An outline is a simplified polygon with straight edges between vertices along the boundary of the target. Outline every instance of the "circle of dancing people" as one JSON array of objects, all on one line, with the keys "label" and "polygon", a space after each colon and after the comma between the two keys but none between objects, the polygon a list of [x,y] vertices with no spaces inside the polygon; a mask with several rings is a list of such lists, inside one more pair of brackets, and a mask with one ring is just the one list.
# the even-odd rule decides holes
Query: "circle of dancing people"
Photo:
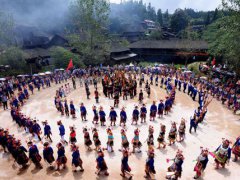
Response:
[{"label": "circle of dancing people", "polygon": [[[15,139],[13,135],[9,135],[8,130],[0,129],[0,143],[4,151],[11,153],[16,162],[24,169],[28,166],[29,160],[33,162],[37,168],[42,168],[41,162],[42,158],[35,143],[31,140],[27,142],[28,150],[22,146],[21,141]],[[127,100],[128,96],[133,99],[137,93],[137,84],[136,77],[127,79],[130,81],[125,81],[120,72],[118,81],[110,76],[105,76],[102,81],[103,87],[103,92],[105,96],[114,99],[114,106],[110,108],[109,118],[111,126],[116,126],[116,122],[118,116],[114,108],[119,106],[119,97],[123,95],[123,100]],[[231,151],[234,155],[233,161],[237,161],[239,157],[240,148],[240,140],[238,137],[231,150],[230,146],[231,142],[224,138],[222,143],[214,152],[210,152],[206,149],[201,148],[200,154],[196,160],[196,164],[193,170],[196,172],[195,179],[200,177],[207,166],[209,153],[214,158],[216,165],[216,169],[223,167],[228,163],[231,157]],[[65,139],[65,129],[61,121],[56,122],[59,127],[60,142],[57,145],[57,157],[55,161],[53,149],[50,144],[52,141],[51,137],[52,133],[47,121],[43,121],[45,139],[51,141],[44,143],[43,157],[50,167],[55,167],[56,170],[66,169],[67,158],[65,154],[65,146],[69,144]],[[95,148],[97,155],[96,161],[97,165],[96,175],[103,174],[107,176],[109,175],[107,163],[104,158],[104,151],[114,152],[114,137],[111,127],[107,128],[107,135],[108,139],[106,148],[101,147],[101,142],[99,138],[97,128],[92,128],[93,139]],[[141,154],[141,148],[142,144],[139,139],[140,131],[137,127],[134,132],[134,137],[132,140],[132,150],[130,153],[129,143],[126,134],[125,129],[121,129],[122,145],[121,150],[123,154],[121,165],[121,176],[126,177],[132,177],[130,166],[128,164],[128,159],[131,154],[136,152]],[[41,128],[37,120],[27,117],[20,112],[18,103],[13,101],[11,104],[11,114],[14,121],[18,124],[19,128],[24,128],[26,132],[31,134],[36,139],[42,142],[41,132]],[[162,99],[157,106],[154,100],[150,108],[150,121],[155,121],[157,113],[159,118],[163,117],[163,112],[166,116],[170,112],[175,98],[175,88],[176,86],[181,91],[181,86],[178,79],[177,85],[175,78],[175,87],[170,85],[171,80],[168,76],[168,81],[165,87],[169,95],[166,97],[165,104]],[[69,114],[76,119],[76,110],[72,100],[68,108],[67,100],[64,100],[64,106],[62,103],[64,97],[69,93],[69,85],[66,85],[66,90],[62,87],[56,92],[55,105],[58,111],[63,115],[69,116]],[[147,139],[148,149],[148,155],[145,166],[145,177],[153,180],[156,173],[154,165],[154,135],[153,137],[154,128],[149,125],[149,134]],[[206,94],[199,92],[199,106],[190,122],[190,134],[193,126],[196,132],[198,123],[202,122],[206,114],[208,105],[211,101]],[[168,168],[166,178],[169,179],[177,179],[181,177],[182,171],[182,165],[184,161],[183,151],[178,150],[174,159],[167,159],[167,164],[172,160],[172,165]],[[73,170],[75,173],[80,166],[80,171],[84,171],[80,155],[79,148],[76,144],[77,141],[76,136],[75,127],[70,127],[69,143],[71,144]],[[168,136],[169,146],[173,145],[176,141],[180,142],[184,141],[186,125],[184,119],[182,119],[178,129],[176,123],[173,122]],[[141,123],[145,123],[147,111],[145,104],[138,111],[138,106],[135,106],[132,115],[132,124],[137,124],[140,116]],[[100,119],[101,126],[106,126],[106,114],[101,105],[98,110],[96,106],[92,107],[94,117],[92,123],[97,124]],[[162,148],[166,148],[165,135],[166,127],[161,123],[159,137],[157,138],[158,144],[158,149]],[[84,139],[84,143],[88,150],[91,150],[92,143],[88,127],[83,128]],[[126,126],[127,116],[124,106],[120,113],[120,125]],[[80,104],[80,114],[82,121],[86,121],[87,111],[83,103]],[[149,98],[151,93],[150,85],[153,85],[153,79],[151,75],[150,83],[146,82],[145,89]],[[99,94],[96,86],[95,95],[96,103],[99,103]],[[141,104],[144,98],[142,90],[140,90],[139,97],[139,101]],[[139,86],[141,87],[144,80],[144,74],[142,74],[140,79]],[[87,96],[88,99],[90,94],[87,83],[85,83]],[[193,91],[193,101],[197,97]],[[71,78],[74,86],[75,79]],[[30,152],[27,157],[26,152]]]}]

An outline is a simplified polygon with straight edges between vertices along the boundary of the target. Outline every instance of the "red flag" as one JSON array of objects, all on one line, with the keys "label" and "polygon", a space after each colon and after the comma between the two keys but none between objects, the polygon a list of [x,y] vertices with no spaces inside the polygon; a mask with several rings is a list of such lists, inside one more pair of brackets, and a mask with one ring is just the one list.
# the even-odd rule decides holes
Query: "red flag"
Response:
[{"label": "red flag", "polygon": [[72,69],[73,67],[73,62],[71,58],[68,65],[68,66],[66,70]]},{"label": "red flag", "polygon": [[215,56],[212,61],[212,65],[213,67],[216,63],[216,61]]}]

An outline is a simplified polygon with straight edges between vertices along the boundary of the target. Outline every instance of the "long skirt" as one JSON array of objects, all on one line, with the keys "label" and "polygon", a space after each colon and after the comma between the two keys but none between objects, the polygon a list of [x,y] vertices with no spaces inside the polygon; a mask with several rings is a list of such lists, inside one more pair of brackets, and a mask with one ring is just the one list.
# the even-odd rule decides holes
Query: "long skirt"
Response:
[{"label": "long skirt", "polygon": [[201,163],[199,162],[197,162],[194,168],[194,170],[196,173],[198,177],[200,177],[203,171],[203,168],[201,167],[203,167]]},{"label": "long skirt", "polygon": [[155,118],[156,116],[156,112],[155,111],[151,111],[150,113],[150,117]]},{"label": "long skirt", "polygon": [[240,146],[234,146],[232,150],[232,153],[236,155],[236,156],[240,156]]}]

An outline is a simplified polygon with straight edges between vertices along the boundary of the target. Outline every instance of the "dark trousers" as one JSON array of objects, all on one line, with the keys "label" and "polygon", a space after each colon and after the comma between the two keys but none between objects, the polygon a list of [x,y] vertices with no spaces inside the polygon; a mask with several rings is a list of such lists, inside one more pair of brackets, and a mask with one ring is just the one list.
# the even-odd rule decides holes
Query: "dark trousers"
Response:
[{"label": "dark trousers", "polygon": [[3,106],[4,110],[8,109],[7,101],[5,102],[3,102]]},{"label": "dark trousers", "polygon": [[192,129],[193,127],[195,132],[196,132],[197,126],[190,125],[189,133],[190,132],[191,133]]},{"label": "dark trousers", "polygon": [[48,134],[46,136],[49,140],[50,138],[51,143],[52,141],[50,134]]}]

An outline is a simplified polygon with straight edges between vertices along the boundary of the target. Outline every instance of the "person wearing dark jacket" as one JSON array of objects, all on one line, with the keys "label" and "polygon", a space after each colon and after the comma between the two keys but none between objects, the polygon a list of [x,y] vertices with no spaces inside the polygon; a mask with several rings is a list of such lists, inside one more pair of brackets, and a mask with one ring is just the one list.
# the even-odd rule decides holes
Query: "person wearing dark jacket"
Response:
[{"label": "person wearing dark jacket", "polygon": [[52,164],[55,160],[54,156],[53,155],[54,153],[52,147],[50,147],[48,142],[46,142],[44,143],[43,156],[44,160],[49,163],[50,166],[52,166]]},{"label": "person wearing dark jacket", "polygon": [[154,165],[154,153],[155,152],[151,151],[148,156],[147,161],[146,159],[145,170],[146,175],[143,177],[148,178],[152,176],[152,174],[156,174],[155,168]]},{"label": "person wearing dark jacket", "polygon": [[38,124],[36,120],[34,120],[33,123],[32,130],[34,134],[34,135],[38,137],[39,141],[41,141],[40,132],[41,134],[41,128],[39,124]]},{"label": "person wearing dark jacket", "polygon": [[192,129],[193,127],[196,133],[197,125],[197,121],[196,123],[197,119],[196,121],[196,115],[194,114],[193,118],[190,119],[190,126],[189,133],[193,132],[192,131]]},{"label": "person wearing dark jacket", "polygon": [[35,164],[36,168],[40,168],[41,169],[43,168],[40,162],[41,162],[42,157],[40,156],[39,151],[36,145],[34,145],[31,141],[27,143],[29,148],[29,159],[31,159],[31,161]]},{"label": "person wearing dark jacket", "polygon": [[60,143],[58,143],[57,146],[58,149],[57,154],[58,155],[57,158],[56,162],[57,164],[57,168],[58,172],[60,170],[60,166],[63,165],[63,169],[67,168],[66,167],[67,159],[65,155],[65,150],[64,146]]},{"label": "person wearing dark jacket", "polygon": [[46,119],[43,123],[44,127],[44,135],[46,138],[47,139],[48,138],[52,143],[51,134],[52,136],[51,128]]},{"label": "person wearing dark jacket", "polygon": [[80,154],[78,146],[74,145],[72,151],[73,149],[72,157],[72,161],[73,171],[76,172],[77,172],[77,167],[78,167],[82,168],[80,170],[82,173],[84,170],[82,166],[83,163],[81,157],[80,159]]}]

